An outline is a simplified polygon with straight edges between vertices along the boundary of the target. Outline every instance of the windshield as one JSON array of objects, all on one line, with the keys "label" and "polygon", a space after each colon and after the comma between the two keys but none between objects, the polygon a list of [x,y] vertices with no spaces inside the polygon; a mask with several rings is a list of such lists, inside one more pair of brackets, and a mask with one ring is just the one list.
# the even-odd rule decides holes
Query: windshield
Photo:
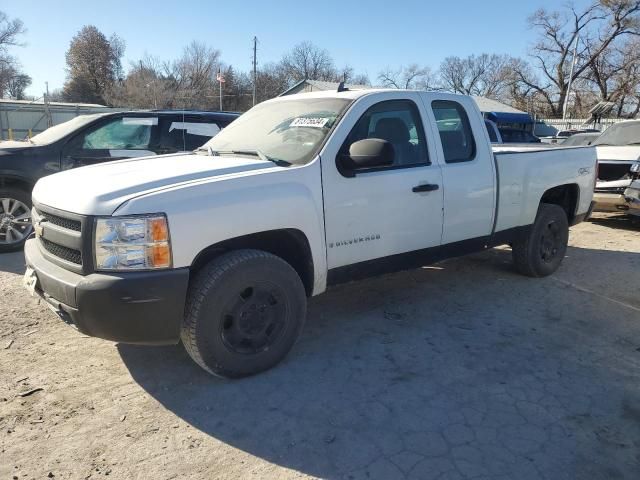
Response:
[{"label": "windshield", "polygon": [[80,115],[68,121],[51,127],[39,134],[32,137],[31,141],[38,145],[47,145],[63,138],[70,133],[99,118],[105,114],[93,114],[91,115]]},{"label": "windshield", "polygon": [[598,133],[583,133],[581,134],[576,134],[569,137],[561,143],[557,144],[564,146],[586,146],[591,144],[594,140],[601,135]]},{"label": "windshield", "polygon": [[593,142],[592,145],[602,145],[623,146],[627,145],[640,144],[640,122],[634,121],[630,122],[622,122],[611,126],[600,135],[598,139]]},{"label": "windshield", "polygon": [[299,165],[308,163],[314,158],[327,135],[345,109],[350,104],[350,100],[335,98],[307,98],[264,103],[258,105],[242,115],[203,146],[203,149],[221,154],[235,152],[259,152],[270,159],[277,160]]}]

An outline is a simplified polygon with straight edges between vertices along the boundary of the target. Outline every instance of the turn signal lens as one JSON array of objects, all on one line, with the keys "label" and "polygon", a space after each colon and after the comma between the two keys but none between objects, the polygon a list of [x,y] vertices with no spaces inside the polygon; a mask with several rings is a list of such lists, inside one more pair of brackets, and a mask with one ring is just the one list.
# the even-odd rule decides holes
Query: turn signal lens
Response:
[{"label": "turn signal lens", "polygon": [[148,220],[148,226],[149,234],[151,241],[156,242],[165,242],[169,239],[167,223],[165,217],[159,218],[152,218]]},{"label": "turn signal lens", "polygon": [[168,268],[171,264],[171,255],[169,247],[167,243],[164,243],[151,246],[151,256],[150,260],[154,268]]}]

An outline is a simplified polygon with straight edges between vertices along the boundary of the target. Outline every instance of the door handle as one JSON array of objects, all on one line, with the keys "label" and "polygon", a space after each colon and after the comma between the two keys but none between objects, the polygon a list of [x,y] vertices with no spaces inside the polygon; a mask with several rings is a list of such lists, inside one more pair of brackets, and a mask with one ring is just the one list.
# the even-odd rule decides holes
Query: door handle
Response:
[{"label": "door handle", "polygon": [[412,188],[412,192],[417,193],[434,191],[439,189],[439,185],[437,184],[421,184],[423,185],[419,185]]}]

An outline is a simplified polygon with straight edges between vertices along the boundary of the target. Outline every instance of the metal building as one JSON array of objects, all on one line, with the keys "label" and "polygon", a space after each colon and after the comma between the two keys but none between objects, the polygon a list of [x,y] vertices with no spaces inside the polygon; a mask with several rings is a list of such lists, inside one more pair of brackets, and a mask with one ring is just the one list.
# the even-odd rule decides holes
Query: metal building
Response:
[{"label": "metal building", "polygon": [[34,135],[43,131],[50,126],[65,122],[79,115],[95,113],[100,113],[120,110],[96,104],[78,104],[72,103],[33,101],[0,99],[0,140],[14,139],[18,140],[23,139],[30,135]]}]

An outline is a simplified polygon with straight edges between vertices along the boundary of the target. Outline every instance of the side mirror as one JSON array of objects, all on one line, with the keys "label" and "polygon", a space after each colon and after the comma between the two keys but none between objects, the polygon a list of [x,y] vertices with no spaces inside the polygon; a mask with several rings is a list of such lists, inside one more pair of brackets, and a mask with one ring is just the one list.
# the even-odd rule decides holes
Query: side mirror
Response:
[{"label": "side mirror", "polygon": [[376,138],[369,138],[352,143],[349,148],[349,153],[343,157],[343,166],[349,169],[370,168],[392,165],[394,160],[394,149],[392,144],[388,141]]}]

